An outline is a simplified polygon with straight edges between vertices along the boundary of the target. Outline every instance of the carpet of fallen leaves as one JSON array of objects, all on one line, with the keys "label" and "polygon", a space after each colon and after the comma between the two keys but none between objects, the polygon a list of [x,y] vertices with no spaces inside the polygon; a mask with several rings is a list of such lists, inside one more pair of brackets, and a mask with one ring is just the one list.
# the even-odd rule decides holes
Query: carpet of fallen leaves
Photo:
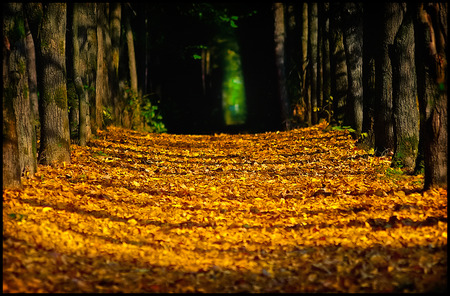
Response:
[{"label": "carpet of fallen leaves", "polygon": [[447,191],[442,189],[423,192],[423,176],[410,176],[390,167],[390,157],[376,157],[354,146],[355,142],[346,131],[324,131],[324,125],[284,132],[232,135],[224,134],[200,135],[149,134],[116,128],[101,132],[87,147],[71,145],[72,163],[40,167],[35,177],[24,181],[24,189],[3,191],[3,292],[404,292],[447,291]]}]

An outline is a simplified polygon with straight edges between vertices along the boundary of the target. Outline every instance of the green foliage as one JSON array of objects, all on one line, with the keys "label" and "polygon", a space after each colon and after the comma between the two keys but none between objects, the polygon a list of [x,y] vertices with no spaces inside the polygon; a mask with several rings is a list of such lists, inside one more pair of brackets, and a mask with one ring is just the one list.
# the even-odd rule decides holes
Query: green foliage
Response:
[{"label": "green foliage", "polygon": [[109,157],[108,156],[105,152],[104,152],[100,150],[96,151],[93,155],[94,157],[99,156]]},{"label": "green foliage", "polygon": [[226,7],[220,4],[216,5],[211,3],[192,3],[185,13],[194,16],[198,17],[198,19],[207,24],[213,24],[225,28],[230,28],[235,29],[239,27],[237,23],[239,19],[252,16],[258,13],[258,11],[253,9],[245,9],[238,12],[232,12]]},{"label": "green foliage", "polygon": [[84,90],[89,92],[93,92],[95,91],[95,87],[93,86],[87,85],[83,85]]},{"label": "green foliage", "polygon": [[112,124],[113,120],[112,115],[112,108],[110,107],[103,107],[103,111],[102,109],[103,115],[103,122],[104,126],[108,126]]},{"label": "green foliage", "polygon": [[333,129],[331,130],[346,131],[347,131],[351,133],[353,133],[356,131],[352,128],[350,127],[352,126],[335,126],[331,128]]},{"label": "green foliage", "polygon": [[236,28],[238,27],[235,22],[236,21],[238,20],[238,16],[227,16],[227,14],[223,15],[220,15],[219,18],[222,21],[229,24],[232,28]]},{"label": "green foliage", "polygon": [[125,84],[124,90],[128,97],[128,104],[131,109],[138,104],[139,104],[140,115],[145,123],[145,130],[150,131],[148,132],[163,133],[167,131],[167,130],[163,122],[163,118],[158,105],[160,101],[155,98],[157,97],[155,93],[145,95],[141,98],[132,90],[128,84]]},{"label": "green foliage", "polygon": [[185,53],[183,54],[186,56],[191,57],[195,60],[200,60],[202,59],[201,52],[203,49],[207,49],[209,47],[205,45],[189,45],[191,46],[186,46],[184,49]]},{"label": "green foliage", "polygon": [[392,178],[394,179],[398,178],[404,174],[404,172],[400,169],[402,168],[387,168],[385,172],[385,174],[388,178]]},{"label": "green foliage", "polygon": [[13,27],[7,32],[5,32],[6,37],[10,40],[11,43],[14,43],[19,40],[25,37],[25,29],[23,17],[20,15],[18,15],[14,17],[13,23]]},{"label": "green foliage", "polygon": [[150,99],[150,95],[147,95],[143,97],[143,103],[141,107],[141,113],[144,118],[147,125],[148,125],[151,132],[162,133],[166,132],[167,130],[163,122],[163,118],[159,110],[159,109],[158,105],[152,103]]}]

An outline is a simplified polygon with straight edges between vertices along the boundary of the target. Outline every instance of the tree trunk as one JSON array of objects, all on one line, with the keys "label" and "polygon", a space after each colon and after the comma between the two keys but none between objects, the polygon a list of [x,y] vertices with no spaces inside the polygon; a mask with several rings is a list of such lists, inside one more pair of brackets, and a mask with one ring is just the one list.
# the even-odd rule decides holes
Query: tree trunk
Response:
[{"label": "tree trunk", "polygon": [[306,108],[306,123],[310,126],[312,122],[311,104],[311,100],[310,100],[308,88],[309,88],[309,83],[306,82],[307,76],[308,62],[309,64],[308,57],[308,30],[309,32],[308,25],[308,3],[304,1],[302,9],[302,35],[301,39],[302,43],[302,70],[301,74],[302,84],[302,92],[303,104]]},{"label": "tree trunk", "polygon": [[39,79],[41,131],[41,141],[39,157],[39,162],[43,164],[51,164],[54,162],[70,162],[70,140],[68,110],[66,79],[65,45],[66,23],[66,4],[62,3],[52,3],[44,5],[42,22],[40,29],[38,57]]},{"label": "tree trunk", "polygon": [[329,124],[331,122],[332,102],[330,97],[331,93],[331,88],[330,65],[330,53],[329,30],[329,3],[321,3],[322,21],[321,27],[322,31],[322,57],[323,88],[323,108],[326,113],[326,119]]},{"label": "tree trunk", "polygon": [[331,91],[333,98],[333,119],[337,124],[342,124],[345,116],[345,112],[347,101],[348,80],[347,71],[347,65],[343,42],[343,34],[340,28],[340,16],[338,4],[334,3],[330,3],[330,11],[335,12],[330,15],[330,53],[331,87]]},{"label": "tree trunk", "polygon": [[135,98],[133,107],[132,124],[133,128],[137,129],[141,128],[142,123],[141,119],[140,110],[140,105],[141,101],[138,92],[138,82],[136,62],[135,51],[134,47],[133,32],[131,26],[130,20],[131,16],[131,12],[128,8],[127,14],[125,18],[125,24],[126,36],[128,51],[129,66],[130,76],[130,84],[132,95]]},{"label": "tree trunk", "polygon": [[381,39],[378,44],[382,47],[377,51],[376,62],[376,105],[374,126],[375,138],[375,149],[379,155],[389,151],[393,151],[394,147],[393,112],[392,85],[392,67],[389,55],[389,50],[392,46],[396,34],[401,24],[402,18],[401,3],[383,2],[382,12],[382,16],[380,24]]},{"label": "tree trunk", "polygon": [[363,97],[362,68],[363,24],[362,15],[363,11],[361,3],[345,3],[343,9],[343,26],[344,46],[347,63],[348,83],[348,93],[347,97],[348,107],[348,112],[346,116],[347,122],[350,125],[355,129],[357,136],[361,134],[363,119]]},{"label": "tree trunk", "polygon": [[[39,117],[38,96],[36,66],[36,52],[32,33],[29,26],[28,16],[26,16],[24,22],[25,27],[26,41],[25,45],[26,49],[26,58],[27,64],[28,82],[30,101],[32,116],[31,116],[33,128],[37,131],[37,126],[39,123]],[[36,137],[36,131],[35,134]]]},{"label": "tree trunk", "polygon": [[368,147],[374,148],[374,113],[375,105],[374,107],[375,91],[375,56],[379,40],[377,40],[378,32],[378,21],[380,18],[380,13],[379,4],[374,2],[375,3],[363,3],[363,87],[364,91],[362,132],[367,136],[359,138],[359,142],[364,144]]},{"label": "tree trunk", "polygon": [[318,120],[317,114],[318,108],[318,50],[318,3],[310,3],[308,15],[309,19],[309,33],[308,31],[309,39],[309,55],[310,79],[309,79],[311,90],[311,97],[312,121],[312,125],[317,124]]},{"label": "tree trunk", "polygon": [[3,82],[2,105],[3,125],[2,129],[3,169],[2,183],[3,189],[8,188],[16,188],[21,187],[21,172],[19,160],[19,151],[16,114],[14,109],[14,102],[19,96],[23,95],[24,88],[25,65],[20,66],[18,58],[21,56],[18,44],[23,37],[13,29],[17,26],[15,16],[20,10],[19,4],[7,3],[2,3],[3,17],[3,31],[4,37],[2,50],[3,54]]},{"label": "tree trunk", "polygon": [[274,26],[275,30],[274,34],[275,48],[275,61],[277,70],[279,97],[281,108],[281,116],[283,128],[286,130],[290,130],[290,111],[289,100],[286,85],[285,53],[285,32],[284,7],[284,3],[276,3],[273,5],[274,15]]},{"label": "tree trunk", "polygon": [[122,8],[121,3],[114,2],[110,4],[110,19],[109,26],[110,46],[110,50],[107,50],[108,68],[108,76],[110,81],[109,86],[112,104],[111,108],[114,116],[113,117],[114,124],[119,126],[121,123],[121,114],[123,106],[123,103],[121,99],[119,84],[119,62],[120,42],[121,24],[121,20]]},{"label": "tree trunk", "polygon": [[[72,40],[73,50],[73,80],[78,98],[79,118],[78,135],[79,145],[85,146],[88,140],[88,128],[87,124],[88,110],[88,102],[89,100],[88,91],[84,86],[87,82],[86,75],[88,64],[87,66],[86,48],[80,48],[80,40],[82,44],[88,42],[87,34],[87,30],[83,30],[89,26],[86,24],[88,4],[74,3],[73,6]],[[81,28],[81,33],[79,28]]]},{"label": "tree trunk", "polygon": [[418,95],[421,108],[422,117],[424,120],[423,128],[425,137],[424,142],[424,159],[425,181],[424,188],[439,187],[447,188],[448,142],[447,101],[447,69],[446,52],[447,20],[448,8],[447,3],[428,4],[428,5],[420,3],[418,9],[418,24],[417,28],[418,32],[417,48],[418,58]]},{"label": "tree trunk", "polygon": [[96,133],[98,129],[103,129],[103,103],[108,95],[106,84],[107,77],[105,67],[105,42],[104,31],[106,30],[105,3],[97,3],[97,58],[96,81],[95,111],[94,132]]},{"label": "tree trunk", "polygon": [[391,59],[392,63],[393,83],[393,100],[394,122],[394,132],[395,138],[394,155],[392,161],[393,167],[402,167],[408,171],[414,171],[418,151],[419,135],[419,114],[417,98],[416,85],[414,31],[412,15],[412,8],[408,5],[402,3],[403,19],[394,41],[392,55]]},{"label": "tree trunk", "polygon": [[[34,175],[37,169],[36,154],[37,154],[36,143],[36,136],[30,103],[26,49],[26,36],[24,12],[22,3],[9,4],[10,13],[16,17],[8,23],[11,27],[4,31],[10,45],[10,51],[8,64],[10,73],[10,85],[7,86],[6,95],[12,96],[14,109],[14,113],[16,118],[17,138],[18,138],[19,164],[20,170],[23,176],[30,176]],[[23,30],[18,30],[19,27]]]},{"label": "tree trunk", "polygon": [[86,101],[87,105],[86,110],[86,142],[90,141],[92,133],[91,114],[95,114],[95,99],[96,91],[95,93],[96,85],[97,53],[97,34],[96,7],[96,3],[86,3],[82,6],[83,12],[80,17],[79,22],[86,28],[85,39],[82,43],[83,45],[80,49],[81,58],[84,62],[85,67],[83,73],[83,83],[86,88]]}]

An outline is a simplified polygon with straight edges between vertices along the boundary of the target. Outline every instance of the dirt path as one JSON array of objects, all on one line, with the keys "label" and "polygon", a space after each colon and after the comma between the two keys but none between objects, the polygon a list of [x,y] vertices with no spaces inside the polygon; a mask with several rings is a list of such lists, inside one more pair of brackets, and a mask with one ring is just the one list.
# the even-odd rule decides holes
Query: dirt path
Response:
[{"label": "dirt path", "polygon": [[407,292],[443,291],[447,289],[447,190],[422,191],[423,176],[407,176],[389,167],[390,159],[386,157],[377,158],[354,146],[354,141],[344,131],[324,131],[321,126],[287,132],[240,135],[190,135],[147,134],[114,128],[101,133],[88,147],[72,146],[72,163],[40,168],[36,178],[25,181],[24,190],[3,191],[3,292],[331,292]]}]

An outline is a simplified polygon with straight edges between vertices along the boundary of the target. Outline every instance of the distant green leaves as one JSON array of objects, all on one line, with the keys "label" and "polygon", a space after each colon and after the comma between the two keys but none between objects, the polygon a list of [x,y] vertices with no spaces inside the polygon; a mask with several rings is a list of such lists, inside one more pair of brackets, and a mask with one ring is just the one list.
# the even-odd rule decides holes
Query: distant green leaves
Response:
[{"label": "distant green leaves", "polygon": [[159,107],[156,105],[152,105],[151,101],[146,101],[144,105],[142,107],[141,113],[144,118],[145,118],[145,122],[149,125],[149,128],[151,132],[162,133],[166,132],[167,130],[163,122],[163,118],[161,114],[160,115]]},{"label": "distant green leaves", "polygon": [[227,16],[226,14],[222,16],[219,16],[220,20],[226,23],[229,23],[232,28],[236,28],[238,27],[235,22],[236,21],[237,21],[239,17],[237,16]]}]

